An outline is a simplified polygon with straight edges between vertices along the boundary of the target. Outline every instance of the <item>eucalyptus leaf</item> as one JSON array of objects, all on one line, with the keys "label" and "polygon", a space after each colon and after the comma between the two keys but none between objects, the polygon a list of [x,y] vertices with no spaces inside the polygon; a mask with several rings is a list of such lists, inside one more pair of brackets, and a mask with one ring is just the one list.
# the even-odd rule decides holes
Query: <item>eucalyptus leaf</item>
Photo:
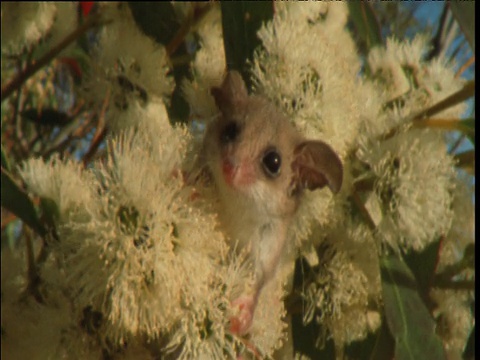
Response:
[{"label": "eucalyptus leaf", "polygon": [[175,11],[171,2],[167,1],[153,2],[136,2],[130,1],[128,4],[136,23],[145,35],[152,37],[156,41],[161,44],[166,45],[171,41],[180,27]]},{"label": "eucalyptus leaf", "polygon": [[1,206],[8,210],[14,214],[41,236],[45,236],[46,231],[43,225],[40,221],[33,203],[25,192],[21,190],[8,173],[2,168],[1,171]]},{"label": "eucalyptus leaf", "polygon": [[19,221],[13,221],[6,226],[4,234],[5,235],[5,239],[4,240],[2,235],[2,248],[6,243],[10,250],[13,250],[18,243],[19,238],[17,232]]},{"label": "eucalyptus leaf", "polygon": [[466,345],[464,349],[463,355],[463,359],[470,360],[476,359],[475,358],[475,326],[474,326],[471,332]]},{"label": "eucalyptus leaf", "polygon": [[474,146],[475,144],[475,119],[473,118],[469,118],[461,121],[462,128],[463,131],[472,143]]},{"label": "eucalyptus leaf", "polygon": [[450,1],[448,3],[453,14],[471,47],[473,53],[475,51],[475,1]]},{"label": "eucalyptus leaf", "polygon": [[366,50],[367,54],[370,49],[383,43],[380,26],[377,18],[372,6],[368,2],[356,1],[347,2],[351,18],[358,35],[359,35],[366,45]]},{"label": "eucalyptus leaf", "polygon": [[395,346],[394,340],[390,332],[385,318],[382,319],[382,324],[377,332],[378,333],[375,345],[369,357],[370,360],[389,360],[393,358],[394,352],[394,344]]},{"label": "eucalyptus leaf", "polygon": [[419,288],[425,293],[429,291],[433,280],[438,262],[438,258],[441,245],[441,239],[438,239],[425,247],[421,252],[412,251],[404,256],[405,261],[415,276]]},{"label": "eucalyptus leaf", "polygon": [[386,319],[391,333],[395,340],[395,360],[401,360],[432,359],[441,360],[446,358],[442,342],[435,332],[435,323],[422,300],[419,294],[416,281],[412,272],[404,262],[395,256],[388,256],[380,259],[383,295]]},{"label": "eucalyptus leaf", "polygon": [[46,198],[41,198],[40,201],[40,206],[42,210],[43,217],[46,223],[49,228],[54,228],[55,224],[58,220],[60,215],[59,213],[59,209],[57,205],[52,199]]},{"label": "eucalyptus leaf", "polygon": [[250,88],[251,84],[250,79],[247,73],[247,60],[253,60],[254,50],[262,43],[257,35],[257,32],[263,24],[273,18],[273,1],[226,1],[221,3],[222,21],[225,53],[228,70],[238,70],[243,76],[248,88]]},{"label": "eucalyptus leaf", "polygon": [[3,146],[2,144],[1,149],[1,167],[7,171],[10,171],[10,164],[9,162]]}]

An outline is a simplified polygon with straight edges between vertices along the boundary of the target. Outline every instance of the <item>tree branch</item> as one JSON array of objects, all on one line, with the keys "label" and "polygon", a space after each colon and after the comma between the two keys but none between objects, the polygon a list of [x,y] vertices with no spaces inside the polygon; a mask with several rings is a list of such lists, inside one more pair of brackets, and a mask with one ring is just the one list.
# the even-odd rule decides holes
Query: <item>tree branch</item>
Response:
[{"label": "tree branch", "polygon": [[88,18],[86,22],[75,30],[43,56],[39,59],[31,64],[28,64],[25,69],[4,86],[2,86],[1,100],[2,102],[23,84],[33,75],[39,70],[55,58],[60,52],[90,29],[100,24],[100,16],[93,16]]}]

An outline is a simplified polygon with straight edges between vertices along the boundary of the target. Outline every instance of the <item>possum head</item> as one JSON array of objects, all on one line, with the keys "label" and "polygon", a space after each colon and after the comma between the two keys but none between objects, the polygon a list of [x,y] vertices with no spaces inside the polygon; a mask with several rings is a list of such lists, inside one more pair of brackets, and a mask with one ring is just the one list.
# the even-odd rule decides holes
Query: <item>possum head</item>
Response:
[{"label": "possum head", "polygon": [[238,72],[230,71],[220,87],[212,88],[211,92],[219,109],[222,114],[208,127],[205,139],[205,149],[208,165],[217,184],[224,192],[244,197],[268,214],[274,216],[288,216],[294,213],[298,205],[300,195],[304,189],[314,190],[327,186],[335,193],[340,190],[343,173],[341,161],[335,152],[324,142],[316,140],[306,140],[274,105],[262,96],[249,96],[243,80]]}]

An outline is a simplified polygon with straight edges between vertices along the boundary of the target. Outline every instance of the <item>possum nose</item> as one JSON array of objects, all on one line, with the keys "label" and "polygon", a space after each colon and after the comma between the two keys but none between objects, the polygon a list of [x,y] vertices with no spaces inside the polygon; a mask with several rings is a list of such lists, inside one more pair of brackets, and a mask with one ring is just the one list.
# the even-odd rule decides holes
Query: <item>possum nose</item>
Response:
[{"label": "possum nose", "polygon": [[227,158],[223,160],[222,165],[222,169],[223,175],[225,180],[228,185],[232,186],[235,176],[236,171],[236,167],[230,159]]},{"label": "possum nose", "polygon": [[245,188],[254,183],[256,179],[254,169],[250,162],[246,161],[236,161],[229,157],[225,157],[222,162],[222,170],[225,181],[228,185],[236,189]]}]

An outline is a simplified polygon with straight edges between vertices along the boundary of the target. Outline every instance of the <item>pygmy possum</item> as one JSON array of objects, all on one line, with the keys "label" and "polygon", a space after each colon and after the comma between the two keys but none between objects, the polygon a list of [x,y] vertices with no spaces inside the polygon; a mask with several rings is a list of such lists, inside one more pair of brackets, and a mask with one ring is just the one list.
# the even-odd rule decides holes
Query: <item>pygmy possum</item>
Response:
[{"label": "pygmy possum", "polygon": [[255,270],[253,286],[231,304],[239,310],[238,314],[231,319],[231,332],[242,335],[247,333],[252,323],[255,310],[262,288],[274,275],[287,241],[287,231],[306,189],[313,190],[328,186],[333,193],[337,193],[342,186],[343,170],[341,160],[332,148],[322,141],[305,139],[287,118],[265,97],[258,95],[248,95],[244,81],[237,71],[229,71],[221,86],[212,88],[211,93],[220,112],[219,116],[210,123],[206,131],[201,158],[204,165],[215,184],[220,201],[219,217],[221,225],[230,239],[237,242],[240,248],[249,245]]}]

